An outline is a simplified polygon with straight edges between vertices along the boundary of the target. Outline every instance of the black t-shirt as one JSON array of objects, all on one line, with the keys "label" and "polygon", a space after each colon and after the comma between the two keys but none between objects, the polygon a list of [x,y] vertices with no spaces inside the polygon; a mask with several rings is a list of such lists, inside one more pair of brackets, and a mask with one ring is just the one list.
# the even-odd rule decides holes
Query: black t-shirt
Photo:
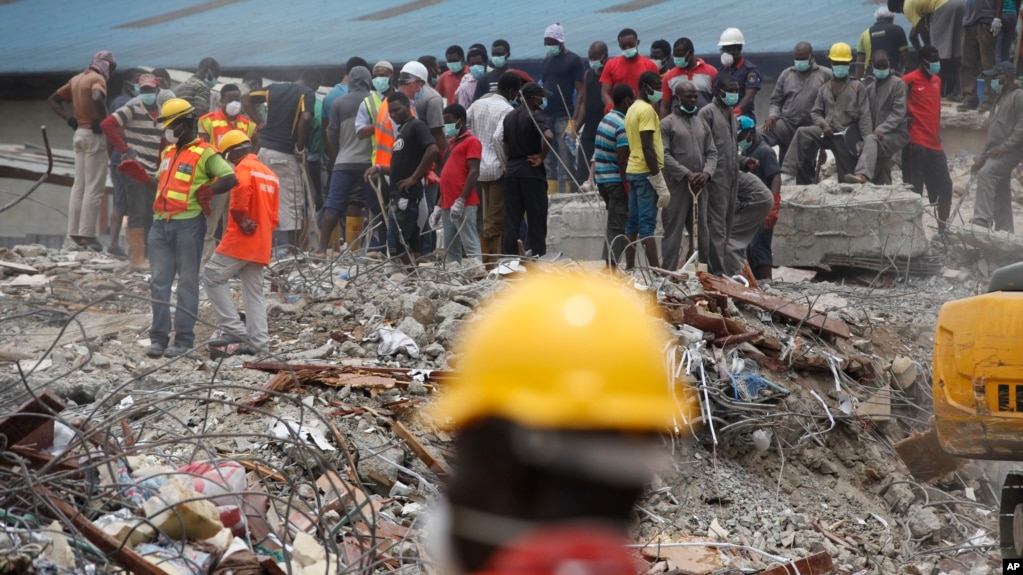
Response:
[{"label": "black t-shirt", "polygon": [[903,53],[900,48],[908,45],[906,33],[902,26],[894,23],[876,23],[868,29],[871,40],[871,51],[880,50],[885,50],[888,54],[891,67],[896,70],[900,68]]},{"label": "black t-shirt", "polygon": [[[397,127],[390,172],[390,178],[392,189],[396,191],[398,182],[412,176],[418,167],[428,147],[436,141],[426,123],[419,119],[412,117],[398,128]],[[420,180],[414,187],[408,189],[404,195],[415,198],[420,197],[422,190],[422,184]]]},{"label": "black t-shirt", "polygon": [[267,102],[267,120],[259,134],[261,147],[283,153],[294,153],[297,141],[297,133],[300,116],[303,112],[315,113],[315,94],[311,88],[295,83],[278,83],[263,89],[250,92],[250,96],[255,103]]},{"label": "black t-shirt", "polygon": [[587,71],[584,77],[584,85],[586,92],[585,108],[583,122],[584,124],[581,135],[582,138],[591,140],[595,139],[598,126],[605,114],[604,109],[604,104],[602,100],[602,86],[599,79],[602,71],[593,71],[592,69]]},{"label": "black t-shirt", "polygon": [[505,116],[503,123],[503,141],[507,143],[508,153],[505,176],[546,180],[546,172],[543,163],[535,167],[529,164],[527,156],[543,153],[543,133],[548,127],[542,113],[538,110],[532,111],[532,118],[536,121],[530,120],[530,111],[524,106],[519,106]]},{"label": "black t-shirt", "polygon": [[[557,56],[544,58],[541,78],[543,87],[553,94],[548,99],[548,104],[544,112],[545,116],[550,119],[555,118],[571,117],[574,112],[574,103],[575,83],[583,81],[584,73],[588,67],[579,56],[567,50]],[[561,96],[567,103],[567,112]]]},{"label": "black t-shirt", "polygon": [[757,160],[759,164],[757,168],[751,172],[759,178],[770,189],[775,176],[781,173],[777,155],[771,147],[766,144],[763,140],[758,140],[756,144],[749,149],[744,155],[744,157]]}]

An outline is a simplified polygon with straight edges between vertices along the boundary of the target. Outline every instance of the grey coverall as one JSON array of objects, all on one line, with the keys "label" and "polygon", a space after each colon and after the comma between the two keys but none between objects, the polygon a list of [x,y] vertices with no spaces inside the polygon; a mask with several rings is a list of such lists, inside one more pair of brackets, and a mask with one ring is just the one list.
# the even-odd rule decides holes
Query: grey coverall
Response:
[{"label": "grey coverall", "polygon": [[[870,77],[865,81],[873,124],[873,132],[864,135],[864,146],[856,166],[855,174],[864,176],[875,184],[888,185],[892,184],[891,171],[891,156],[897,151],[901,150],[909,141],[906,104],[907,86],[900,78],[891,75],[883,81]],[[878,140],[875,134],[878,130],[882,133],[883,141]]]},{"label": "grey coverall", "polygon": [[800,127],[812,125],[811,113],[819,88],[833,77],[831,70],[813,63],[805,78],[793,67],[782,70],[770,99],[769,117],[776,117],[777,121],[773,131],[766,131],[762,124],[758,129],[758,136],[770,146],[779,145],[779,157],[784,158],[796,131]]},{"label": "grey coverall", "polygon": [[[980,156],[984,162],[977,176],[977,193],[973,218],[975,223],[988,227],[993,223],[996,230],[1014,231],[1012,215],[1010,177],[1012,171],[1023,158],[1023,89],[1014,84],[1003,89],[1003,93],[999,96],[989,117],[988,140]],[[999,158],[990,158],[989,153],[994,146],[1002,146],[1005,151]]]},{"label": "grey coverall", "polygon": [[[664,269],[673,270],[678,268],[681,245],[684,229],[688,227],[692,232],[692,218],[693,200],[689,187],[688,175],[692,172],[704,172],[710,177],[714,176],[718,160],[718,153],[709,125],[700,116],[681,113],[677,109],[660,121],[663,145],[665,149],[664,162],[665,179],[672,197],[667,208],[661,210],[661,219],[664,233],[661,263]],[[702,195],[702,189],[696,193]]]},{"label": "grey coverall", "polygon": [[702,194],[704,201],[699,204],[698,248],[700,261],[707,264],[709,272],[717,275],[724,275],[727,270],[725,256],[727,249],[729,229],[731,230],[737,193],[737,179],[739,171],[737,140],[737,120],[731,108],[724,105],[719,98],[715,98],[711,103],[698,111],[698,117],[704,120],[710,128],[718,154],[715,172]]}]

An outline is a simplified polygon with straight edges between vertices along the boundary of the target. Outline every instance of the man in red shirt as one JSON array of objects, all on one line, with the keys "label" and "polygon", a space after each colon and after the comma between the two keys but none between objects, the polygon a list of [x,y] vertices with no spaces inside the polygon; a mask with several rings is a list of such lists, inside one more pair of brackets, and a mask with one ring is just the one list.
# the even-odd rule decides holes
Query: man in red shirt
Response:
[{"label": "man in red shirt", "polygon": [[467,129],[467,113],[464,107],[458,104],[451,104],[444,109],[444,130],[448,143],[447,153],[442,163],[443,167],[440,177],[440,199],[431,216],[430,226],[434,228],[442,222],[446,248],[445,262],[449,264],[458,264],[463,257],[481,259],[481,249],[477,226],[477,212],[480,202],[475,190],[478,180],[482,155],[482,144],[474,134]]},{"label": "man in red shirt", "polygon": [[[229,216],[227,227],[222,240],[203,270],[203,280],[209,299],[217,317],[220,335],[207,341],[211,347],[221,347],[243,342],[233,353],[250,355],[268,351],[269,339],[265,302],[263,292],[263,269],[270,261],[273,231],[278,226],[279,194],[279,182],[277,176],[257,159],[247,135],[239,130],[231,130],[222,136],[219,145],[226,160],[234,166],[238,184],[230,193]],[[243,325],[232,300],[227,282],[235,276],[241,280],[246,319]]]},{"label": "man in red shirt", "polygon": [[671,114],[674,94],[677,87],[684,82],[690,82],[696,86],[698,98],[697,103],[697,108],[701,108],[712,101],[714,93],[714,85],[718,71],[715,67],[705,63],[702,59],[695,57],[693,43],[689,38],[683,37],[676,40],[673,47],[673,59],[674,67],[664,75],[662,82],[662,97],[659,109],[659,115],[662,119]]},{"label": "man in red shirt", "polygon": [[440,74],[436,87],[437,92],[444,98],[447,103],[456,103],[455,93],[460,84],[464,75],[469,71],[465,61],[465,53],[462,47],[458,45],[453,45],[448,47],[445,53],[445,58],[447,66],[447,70]]},{"label": "man in red shirt", "polygon": [[919,68],[904,75],[903,80],[907,85],[907,113],[909,121],[909,154],[904,154],[904,181],[911,184],[917,193],[921,194],[926,184],[929,202],[937,205],[939,229],[943,231],[950,213],[953,187],[948,168],[946,156],[939,137],[941,102],[941,88],[939,51],[934,46],[928,45],[919,50]]},{"label": "man in red shirt", "polygon": [[607,112],[613,107],[612,90],[617,84],[629,84],[635,92],[639,94],[639,78],[645,71],[651,71],[659,74],[659,68],[657,64],[648,58],[639,54],[639,43],[638,36],[635,30],[626,28],[618,33],[618,43],[621,50],[621,55],[611,59],[607,62],[600,77],[602,100]]}]

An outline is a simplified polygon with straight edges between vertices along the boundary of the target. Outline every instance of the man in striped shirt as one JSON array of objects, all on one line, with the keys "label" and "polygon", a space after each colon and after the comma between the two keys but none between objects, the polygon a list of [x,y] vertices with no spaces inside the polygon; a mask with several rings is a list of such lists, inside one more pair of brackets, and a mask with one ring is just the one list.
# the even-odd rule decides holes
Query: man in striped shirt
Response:
[{"label": "man in striped shirt", "polygon": [[603,199],[608,213],[603,253],[602,257],[611,268],[616,268],[626,245],[624,233],[628,210],[628,195],[626,187],[626,169],[630,151],[625,129],[625,113],[635,100],[635,91],[627,84],[618,84],[612,91],[613,108],[604,116],[597,127],[593,160],[594,166],[594,177],[599,193]]},{"label": "man in striped shirt", "polygon": [[138,79],[139,95],[115,111],[100,124],[109,144],[120,153],[122,159],[119,169],[130,161],[137,162],[149,177],[144,183],[126,173],[123,179],[126,192],[128,223],[125,234],[127,239],[129,260],[133,270],[144,271],[149,269],[145,254],[145,244],[153,219],[152,205],[154,201],[156,189],[156,175],[164,130],[156,120],[160,112],[158,101],[159,80],[153,74],[141,74]]}]

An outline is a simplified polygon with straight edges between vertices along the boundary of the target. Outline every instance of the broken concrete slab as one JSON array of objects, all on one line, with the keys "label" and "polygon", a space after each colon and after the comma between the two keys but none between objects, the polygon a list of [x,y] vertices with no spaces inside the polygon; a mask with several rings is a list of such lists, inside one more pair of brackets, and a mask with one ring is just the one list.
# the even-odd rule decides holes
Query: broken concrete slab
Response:
[{"label": "broken concrete slab", "polygon": [[774,230],[773,247],[775,265],[827,268],[842,258],[919,258],[927,252],[929,245],[923,219],[925,202],[923,198],[901,186],[839,185],[834,183],[806,186],[785,186],[782,191],[781,216]]}]

